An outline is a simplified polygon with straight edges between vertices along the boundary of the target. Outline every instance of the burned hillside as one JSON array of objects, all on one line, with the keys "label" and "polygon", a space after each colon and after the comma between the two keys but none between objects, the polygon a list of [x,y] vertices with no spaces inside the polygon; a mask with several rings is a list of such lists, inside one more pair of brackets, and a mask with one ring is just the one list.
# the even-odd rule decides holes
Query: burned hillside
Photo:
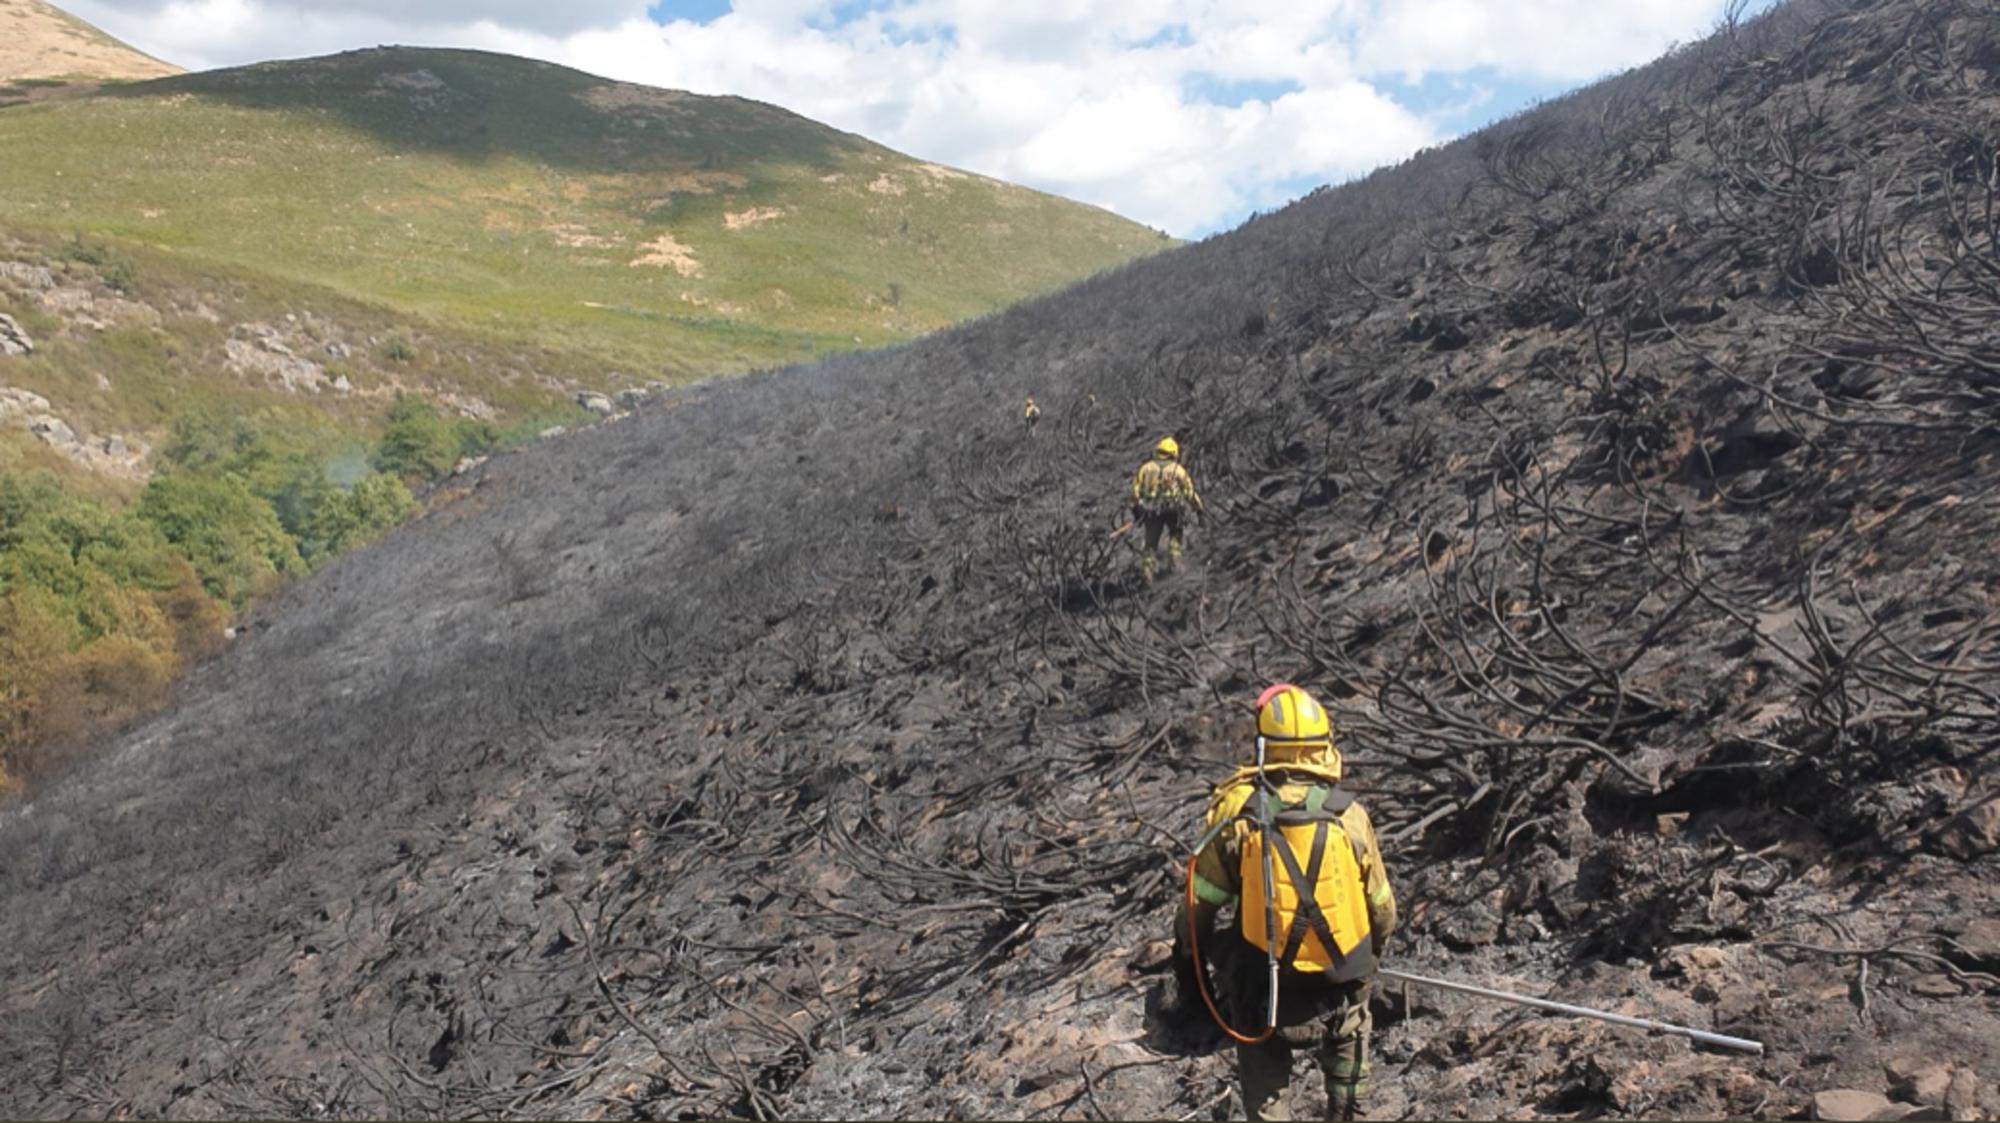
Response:
[{"label": "burned hillside", "polygon": [[[1164,1035],[1145,1013],[1206,788],[1247,751],[1249,700],[1278,678],[1316,689],[1380,828],[1405,911],[1393,964],[1764,1040],[1760,1059],[1418,992],[1380,994],[1372,1112],[1388,1116],[1797,1116],[1824,1090],[1850,1087],[1967,1118],[2000,1116],[2000,673],[2000,27],[1976,0],[1794,0],[1771,15],[1356,184],[1321,192],[1233,232],[900,349],[694,388],[612,424],[495,458],[427,516],[297,586],[185,689],[179,704],[0,818],[0,1114],[1216,1118],[1235,1108],[1225,1054]],[[1176,433],[1211,509],[1184,570],[1146,586],[1116,526],[1127,474],[1161,433]],[[1031,439],[1017,413],[1031,392],[1047,412]]]}]

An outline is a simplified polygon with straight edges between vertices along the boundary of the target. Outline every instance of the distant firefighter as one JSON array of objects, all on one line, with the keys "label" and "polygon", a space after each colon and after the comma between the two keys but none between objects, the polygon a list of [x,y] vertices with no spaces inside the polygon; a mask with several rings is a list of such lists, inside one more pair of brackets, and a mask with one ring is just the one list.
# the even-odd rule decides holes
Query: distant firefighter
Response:
[{"label": "distant firefighter", "polygon": [[1043,412],[1032,396],[1028,396],[1023,412],[1023,422],[1028,433],[1032,436]]},{"label": "distant firefighter", "polygon": [[[1159,1011],[1170,1024],[1187,1027],[1207,1013],[1235,1040],[1242,1096],[1249,1119],[1288,1119],[1293,1051],[1309,1050],[1325,1077],[1329,1119],[1357,1119],[1366,1088],[1371,1020],[1367,992],[1396,919],[1396,904],[1369,816],[1351,792],[1341,789],[1342,765],[1327,713],[1306,690],[1281,682],[1258,699],[1254,762],[1243,765],[1213,790],[1207,813],[1207,829],[1188,865],[1186,892],[1177,919],[1172,981]],[[1215,919],[1223,907],[1234,909],[1236,931],[1217,935]],[[1219,994],[1209,991],[1204,957],[1213,960]]]},{"label": "distant firefighter", "polygon": [[1153,579],[1162,538],[1166,540],[1167,569],[1171,570],[1182,554],[1186,520],[1190,512],[1205,513],[1204,505],[1187,470],[1179,463],[1180,447],[1174,437],[1166,436],[1157,443],[1153,457],[1137,470],[1131,485],[1131,516],[1144,532],[1142,571],[1147,580]]}]

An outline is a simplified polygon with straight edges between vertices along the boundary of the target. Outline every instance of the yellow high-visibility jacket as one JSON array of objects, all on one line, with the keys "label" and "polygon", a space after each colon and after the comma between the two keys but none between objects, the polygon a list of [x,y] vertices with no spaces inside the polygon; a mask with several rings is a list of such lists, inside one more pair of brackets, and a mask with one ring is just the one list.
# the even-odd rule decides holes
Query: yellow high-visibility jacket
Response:
[{"label": "yellow high-visibility jacket", "polygon": [[1161,511],[1177,509],[1191,505],[1199,508],[1201,501],[1190,475],[1182,465],[1174,461],[1156,458],[1141,465],[1135,474],[1131,487],[1131,500],[1141,509],[1147,511]]}]

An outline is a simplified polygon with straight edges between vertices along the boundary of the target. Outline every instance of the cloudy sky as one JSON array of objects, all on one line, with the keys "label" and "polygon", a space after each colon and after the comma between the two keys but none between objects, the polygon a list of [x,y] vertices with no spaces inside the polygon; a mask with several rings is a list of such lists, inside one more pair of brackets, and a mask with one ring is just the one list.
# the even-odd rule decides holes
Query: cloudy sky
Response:
[{"label": "cloudy sky", "polygon": [[1713,28],[1729,0],[56,0],[59,4],[154,55],[196,69],[390,43],[487,48],[551,60],[623,80],[769,101],[911,154],[1094,203],[1182,237],[1201,237],[1330,182],[1337,183],[1594,78],[1650,59]]}]

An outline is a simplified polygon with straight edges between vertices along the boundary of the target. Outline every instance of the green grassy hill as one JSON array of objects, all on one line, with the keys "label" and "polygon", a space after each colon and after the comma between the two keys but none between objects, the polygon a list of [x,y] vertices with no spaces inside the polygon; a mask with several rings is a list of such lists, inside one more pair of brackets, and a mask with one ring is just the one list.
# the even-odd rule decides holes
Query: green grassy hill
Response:
[{"label": "green grassy hill", "polygon": [[594,354],[642,378],[682,379],[897,341],[1010,303],[1171,244],[1164,236],[1104,211],[910,158],[766,104],[610,82],[550,64],[470,51],[389,48],[164,79],[0,110],[0,153],[6,154],[0,223],[60,233],[72,230],[179,251],[190,257],[315,284],[503,339]]},{"label": "green grassy hill", "polygon": [[[231,613],[418,511],[468,493],[449,477],[461,459],[585,417],[578,393],[678,382],[908,339],[1172,245],[1171,239],[1106,212],[908,157],[769,105],[610,82],[550,64],[468,51],[385,49],[124,84],[114,62],[145,58],[34,0],[0,0],[0,33],[48,30],[0,62],[0,276],[0,676],[18,684],[0,695],[0,780],[153,704],[179,669],[216,647]],[[82,42],[103,57],[91,68],[64,54]]]}]

